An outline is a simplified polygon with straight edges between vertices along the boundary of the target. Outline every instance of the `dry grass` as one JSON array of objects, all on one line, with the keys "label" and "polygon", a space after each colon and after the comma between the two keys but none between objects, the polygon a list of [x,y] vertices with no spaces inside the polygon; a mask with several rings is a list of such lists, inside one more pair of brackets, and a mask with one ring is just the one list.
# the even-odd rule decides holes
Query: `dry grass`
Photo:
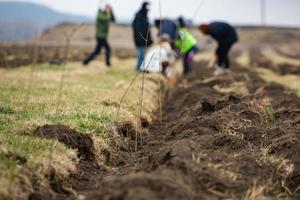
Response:
[{"label": "dry grass", "polygon": [[265,192],[266,186],[260,186],[255,183],[252,187],[248,189],[243,199],[246,200],[258,200],[256,199],[264,200],[268,200],[269,198],[265,196]]}]

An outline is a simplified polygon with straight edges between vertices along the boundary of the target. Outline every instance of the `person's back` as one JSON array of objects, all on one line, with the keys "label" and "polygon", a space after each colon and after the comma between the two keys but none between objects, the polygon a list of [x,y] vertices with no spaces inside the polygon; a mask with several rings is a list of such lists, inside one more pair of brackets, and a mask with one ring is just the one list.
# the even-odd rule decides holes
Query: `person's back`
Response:
[{"label": "person's back", "polygon": [[217,41],[218,45],[216,49],[213,61],[210,65],[214,64],[215,62],[218,66],[214,73],[214,75],[222,75],[222,74],[230,72],[229,67],[230,69],[230,59],[228,55],[232,47],[238,40],[238,36],[236,31],[235,28],[228,24],[223,22],[212,22],[214,23],[206,24],[202,24],[198,27],[201,32],[205,35],[209,35]]},{"label": "person's back", "polygon": [[141,68],[141,71],[153,73],[162,73],[162,74],[171,85],[175,86],[176,84],[176,80],[171,77],[171,69],[173,65],[176,60],[176,55],[171,46],[168,40],[163,35],[160,39],[159,44],[154,45],[153,47],[148,50],[143,63],[144,63]]},{"label": "person's back", "polygon": [[163,19],[161,20],[159,19],[155,21],[155,24],[159,31],[158,34],[159,36],[164,34],[168,34],[171,40],[174,41],[178,36],[178,27],[174,20],[168,19]]},{"label": "person's back", "polygon": [[154,46],[147,51],[145,58],[144,63],[141,68],[141,70],[151,72],[162,72],[163,67],[162,64],[168,62],[170,66],[175,62],[175,54],[172,49],[169,43],[170,42],[165,41]]},{"label": "person's back", "polygon": [[[141,10],[136,14],[133,22],[132,25],[133,30],[134,34],[134,40],[136,47],[142,47],[149,46],[151,43],[152,45],[152,40],[150,26],[149,20],[147,15],[148,11],[147,9],[148,3],[144,3],[142,6]],[[147,43],[146,41],[147,39]]]},{"label": "person's back", "polygon": [[176,47],[180,49],[182,53],[186,53],[191,50],[191,49],[197,45],[197,41],[193,35],[186,29],[188,28],[180,28],[179,31],[179,37],[176,41]]},{"label": "person's back", "polygon": [[148,18],[149,6],[149,2],[144,2],[141,8],[135,16],[135,17],[132,24],[134,40],[135,45],[137,48],[138,53],[137,60],[136,71],[140,71],[141,66],[144,58],[145,50],[145,49],[153,43],[151,35],[151,27]]},{"label": "person's back", "polygon": [[210,30],[210,35],[220,43],[234,43],[238,41],[238,37],[235,29],[230,25],[224,22],[213,22],[209,24]]}]

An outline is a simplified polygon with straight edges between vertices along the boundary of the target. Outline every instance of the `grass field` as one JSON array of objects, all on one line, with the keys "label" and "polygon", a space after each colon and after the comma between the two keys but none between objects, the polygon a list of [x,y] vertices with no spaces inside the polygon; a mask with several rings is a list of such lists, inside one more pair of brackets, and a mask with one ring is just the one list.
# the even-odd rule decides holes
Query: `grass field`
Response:
[{"label": "grass field", "polygon": [[[13,190],[31,190],[29,182],[33,175],[42,177],[51,166],[59,170],[60,175],[65,175],[72,171],[77,161],[76,152],[53,140],[43,139],[35,136],[35,129],[45,124],[62,124],[67,125],[81,133],[90,134],[104,144],[109,145],[111,136],[107,136],[116,127],[118,104],[130,82],[136,75],[134,68],[135,60],[130,59],[125,61],[113,60],[114,66],[110,69],[106,68],[103,63],[94,62],[86,68],[77,63],[70,63],[66,65],[65,70],[59,66],[53,66],[46,64],[15,69],[0,69],[0,96],[0,142],[1,146],[0,153],[0,195],[9,196],[9,194],[22,194],[22,191]],[[139,106],[139,93],[141,85],[141,76],[130,89],[121,110],[132,114],[133,120],[137,119]],[[150,112],[154,103],[156,85],[146,80],[145,97],[146,112]],[[154,79],[159,76],[151,75]]]}]

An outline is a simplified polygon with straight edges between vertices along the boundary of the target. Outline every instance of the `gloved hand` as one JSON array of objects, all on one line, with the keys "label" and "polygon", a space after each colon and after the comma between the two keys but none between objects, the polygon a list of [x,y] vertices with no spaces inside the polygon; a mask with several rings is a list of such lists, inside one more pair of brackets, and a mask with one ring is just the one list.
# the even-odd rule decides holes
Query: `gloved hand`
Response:
[{"label": "gloved hand", "polygon": [[174,87],[177,85],[177,81],[174,79],[168,78],[167,76],[168,83]]}]

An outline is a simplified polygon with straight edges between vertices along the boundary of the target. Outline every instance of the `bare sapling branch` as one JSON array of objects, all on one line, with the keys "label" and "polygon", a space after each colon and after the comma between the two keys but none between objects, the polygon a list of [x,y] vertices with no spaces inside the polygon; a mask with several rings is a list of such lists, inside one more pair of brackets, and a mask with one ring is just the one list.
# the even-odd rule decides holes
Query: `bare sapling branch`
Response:
[{"label": "bare sapling branch", "polygon": [[64,49],[63,58],[62,69],[63,69],[59,85],[57,101],[58,102],[57,107],[57,112],[59,109],[59,107],[62,101],[63,92],[63,88],[66,74],[66,68],[67,60],[69,56],[70,42],[73,37],[78,30],[82,27],[83,27],[84,23],[83,23],[74,27],[69,34],[66,30],[64,33],[65,39],[65,45]]}]

